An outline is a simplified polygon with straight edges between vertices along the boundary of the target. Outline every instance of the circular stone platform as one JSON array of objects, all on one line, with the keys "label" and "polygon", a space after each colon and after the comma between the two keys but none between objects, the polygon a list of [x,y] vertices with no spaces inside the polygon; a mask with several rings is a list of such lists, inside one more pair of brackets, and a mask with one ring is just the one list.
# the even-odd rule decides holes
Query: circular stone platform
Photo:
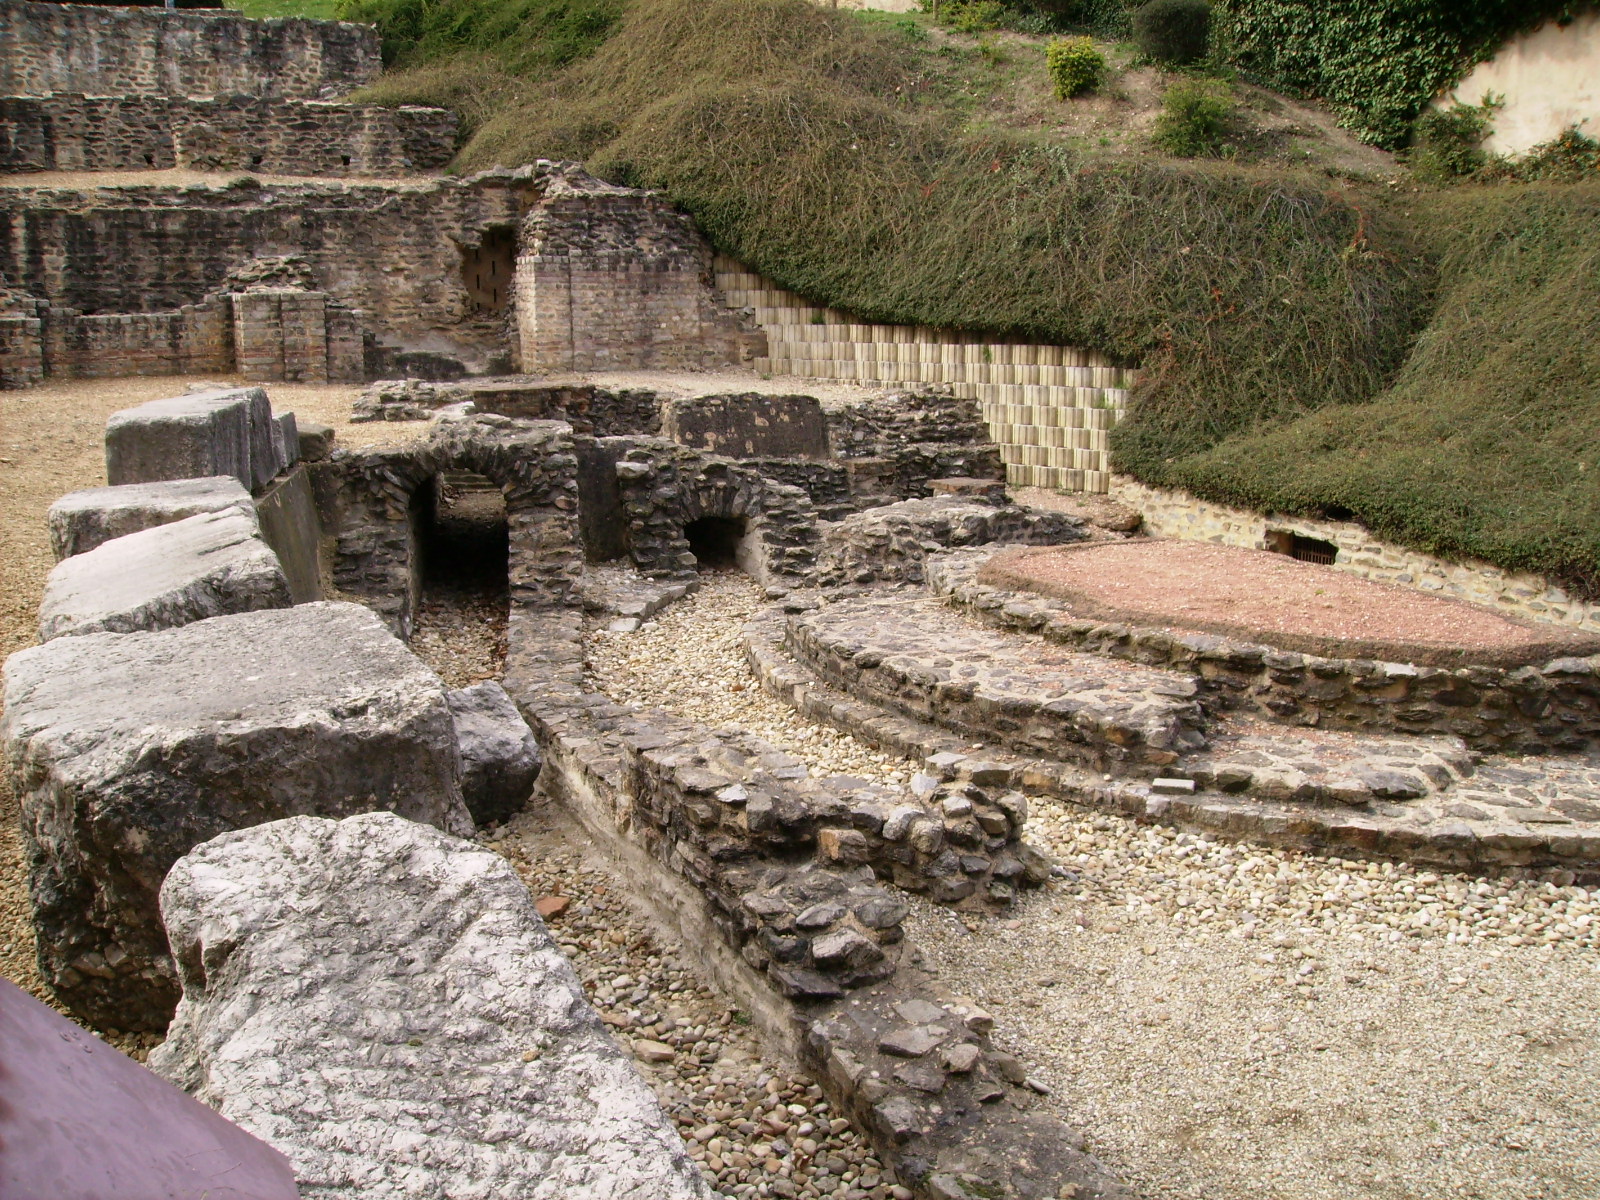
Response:
[{"label": "circular stone platform", "polygon": [[1600,637],[1512,618],[1471,603],[1359,577],[1278,554],[1197,542],[1143,540],[1076,547],[1021,548],[998,553],[980,569],[979,582],[992,587],[1037,593],[1068,601],[1075,615],[1101,621],[1163,626],[1230,636],[1323,657],[1369,659],[1441,666],[1472,664],[1505,667],[1544,663],[1559,657],[1600,654]]}]

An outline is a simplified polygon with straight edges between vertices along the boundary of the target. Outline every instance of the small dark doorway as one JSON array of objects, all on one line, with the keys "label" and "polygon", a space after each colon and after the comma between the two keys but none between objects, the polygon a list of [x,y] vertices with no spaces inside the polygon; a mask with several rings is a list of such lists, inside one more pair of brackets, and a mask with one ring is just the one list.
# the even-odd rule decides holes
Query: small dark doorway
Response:
[{"label": "small dark doorway", "polygon": [[464,471],[443,471],[419,489],[414,502],[422,590],[425,596],[433,593],[504,594],[507,589],[508,528],[504,497],[499,487],[486,477]]},{"label": "small dark doorway", "polygon": [[1333,565],[1337,555],[1337,546],[1325,540],[1308,537],[1285,530],[1268,530],[1266,536],[1266,548],[1273,552],[1288,555],[1296,560],[1325,565]]},{"label": "small dark doorway", "polygon": [[503,493],[493,481],[474,472],[444,471],[417,488],[412,504],[414,542],[413,589],[417,604],[410,640],[413,649],[452,687],[463,687],[485,678],[497,678],[504,668],[509,604],[508,565],[508,524]]},{"label": "small dark doorway", "polygon": [[742,518],[705,517],[689,522],[684,528],[684,535],[701,568],[731,568],[740,566],[739,553],[747,531],[746,521]]},{"label": "small dark doorway", "polygon": [[479,245],[462,248],[462,280],[473,305],[477,310],[498,314],[506,311],[509,303],[516,258],[516,233],[511,227],[493,227],[484,231]]}]

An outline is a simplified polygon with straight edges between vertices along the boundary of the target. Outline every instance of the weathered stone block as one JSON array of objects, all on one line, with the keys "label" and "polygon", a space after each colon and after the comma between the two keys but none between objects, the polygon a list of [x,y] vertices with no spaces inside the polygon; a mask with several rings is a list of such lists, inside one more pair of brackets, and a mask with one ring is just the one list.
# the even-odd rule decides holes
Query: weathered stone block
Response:
[{"label": "weathered stone block", "polygon": [[448,693],[462,764],[462,792],[468,809],[479,826],[501,822],[521,808],[531,793],[541,767],[540,751],[530,729],[501,683],[488,681]]},{"label": "weathered stone block", "polygon": [[39,637],[44,642],[63,635],[164,629],[222,615],[291,605],[289,585],[275,553],[259,536],[255,515],[247,508],[232,508],[219,512],[203,513],[111,540],[86,553],[64,559],[51,571],[39,611]]},{"label": "weathered stone block", "polygon": [[107,479],[113,485],[225,475],[231,475],[253,492],[272,479],[282,467],[280,440],[276,449],[270,402],[263,388],[240,388],[198,393],[155,401],[111,414],[106,427]]},{"label": "weathered stone block", "polygon": [[51,505],[48,518],[52,548],[58,560],[89,551],[109,540],[206,512],[215,512],[250,503],[249,492],[235,479],[225,475],[90,489],[65,495]]},{"label": "weathered stone block", "polygon": [[499,856],[394,815],[374,813],[338,821],[299,817],[224,835],[195,849],[173,866],[160,898],[185,993],[167,1040],[152,1056],[154,1068],[288,1154],[307,1193],[329,1197],[446,1196],[549,1200],[706,1200],[711,1195],[667,1117],[590,1008],[574,973],[551,939],[513,868]]},{"label": "weathered stone block", "polygon": [[157,632],[65,637],[13,655],[5,665],[5,715],[0,720],[12,785],[20,802],[41,971],[58,995],[83,1019],[127,1029],[161,1029],[177,1001],[177,987],[157,909],[157,889],[172,863],[192,847],[222,832],[296,814],[346,814],[384,808],[465,835],[473,826],[461,799],[454,729],[442,683],[363,607],[344,603],[319,603],[217,618]]}]

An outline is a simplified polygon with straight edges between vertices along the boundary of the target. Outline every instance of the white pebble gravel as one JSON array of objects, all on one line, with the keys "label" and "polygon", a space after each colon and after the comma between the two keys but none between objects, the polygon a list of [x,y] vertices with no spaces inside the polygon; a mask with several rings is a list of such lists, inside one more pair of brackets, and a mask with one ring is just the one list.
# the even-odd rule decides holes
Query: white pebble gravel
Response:
[{"label": "white pebble gravel", "polygon": [[[1600,898],[1561,874],[1486,879],[1218,842],[1035,798],[1027,836],[1050,852],[1068,873],[1000,919],[977,919],[917,900],[907,929],[954,990],[975,994],[998,1018],[999,1032],[1051,1088],[1046,1103],[1088,1135],[1092,1147],[1148,1197],[1192,1198],[1578,1200],[1600,1198],[1600,1093],[1592,1084],[1600,1075]],[[709,723],[743,726],[806,760],[815,771],[903,781],[907,766],[845,735],[816,727],[760,691],[743,661],[739,626],[762,603],[758,589],[742,575],[705,575],[702,590],[632,634],[597,634],[589,645],[593,682],[617,699],[660,707]]]}]

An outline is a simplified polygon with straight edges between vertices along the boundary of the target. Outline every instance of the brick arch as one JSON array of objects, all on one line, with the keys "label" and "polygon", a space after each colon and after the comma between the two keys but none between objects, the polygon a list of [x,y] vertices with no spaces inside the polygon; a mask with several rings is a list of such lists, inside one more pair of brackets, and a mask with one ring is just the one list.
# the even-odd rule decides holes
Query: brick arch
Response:
[{"label": "brick arch", "polygon": [[343,592],[359,597],[380,613],[403,639],[411,635],[421,594],[414,497],[442,471],[459,470],[482,475],[499,486],[504,496],[509,539],[507,573],[512,608],[563,608],[573,601],[581,565],[576,526],[576,466],[570,428],[562,423],[483,418],[437,423],[423,444],[394,451],[372,451],[346,456],[341,462],[340,520],[335,542],[335,582]]},{"label": "brick arch", "polygon": [[809,497],[803,490],[765,478],[756,470],[723,458],[694,451],[655,439],[638,439],[628,456],[630,470],[620,478],[622,508],[628,515],[628,550],[641,572],[659,578],[692,578],[697,565],[684,530],[693,521],[708,518],[744,520],[747,532],[735,560],[748,574],[765,583],[793,580],[808,571],[815,561],[816,515]]}]

